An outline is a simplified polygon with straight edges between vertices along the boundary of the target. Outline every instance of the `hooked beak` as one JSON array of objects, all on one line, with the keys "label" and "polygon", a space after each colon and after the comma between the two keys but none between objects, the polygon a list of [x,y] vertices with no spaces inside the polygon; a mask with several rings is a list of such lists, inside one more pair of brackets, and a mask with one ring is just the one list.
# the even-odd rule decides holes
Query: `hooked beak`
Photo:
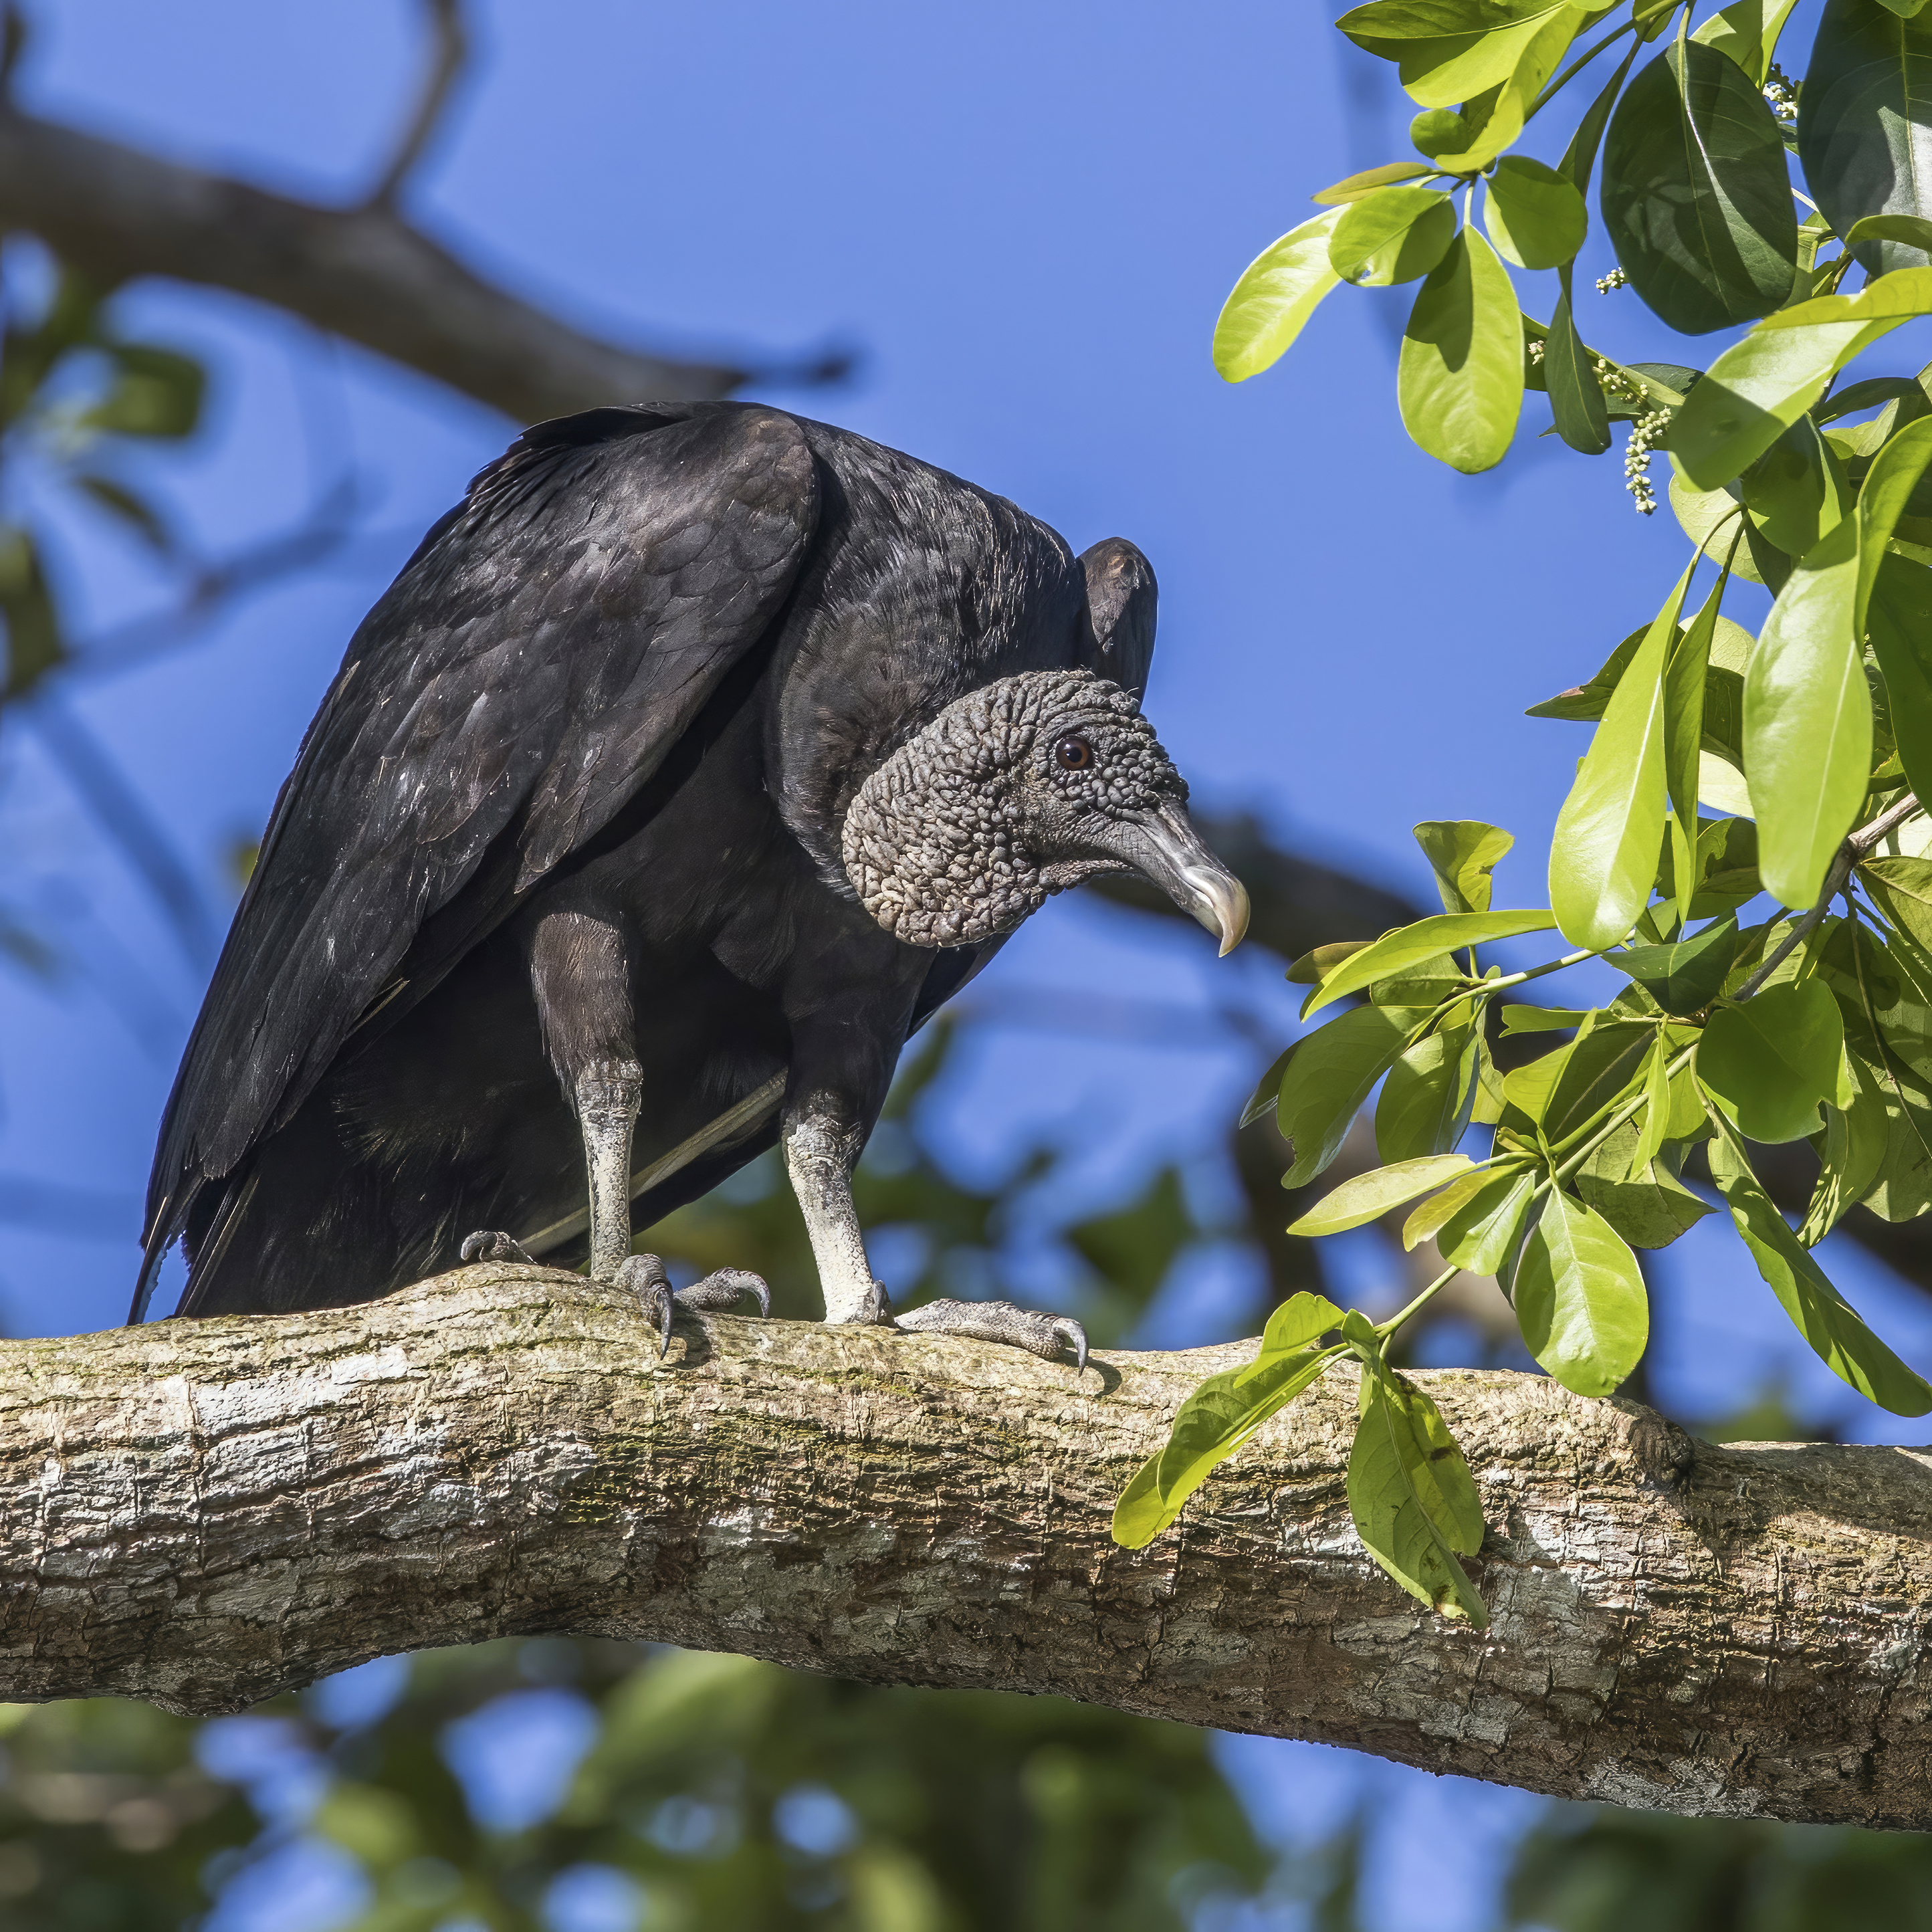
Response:
[{"label": "hooked beak", "polygon": [[1246,889],[1200,839],[1181,806],[1168,802],[1148,816],[1121,824],[1109,847],[1121,860],[1146,877],[1220,940],[1220,956],[1225,956],[1239,943],[1247,929],[1250,904]]}]

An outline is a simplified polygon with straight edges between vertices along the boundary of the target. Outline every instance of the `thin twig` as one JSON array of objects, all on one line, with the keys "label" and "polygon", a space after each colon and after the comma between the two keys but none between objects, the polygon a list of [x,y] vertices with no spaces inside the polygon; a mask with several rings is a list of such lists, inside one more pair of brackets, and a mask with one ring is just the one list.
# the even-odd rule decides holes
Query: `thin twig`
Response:
[{"label": "thin twig", "polygon": [[453,89],[467,62],[470,50],[460,0],[425,0],[433,43],[430,65],[410,119],[386,170],[373,189],[366,205],[373,208],[392,206],[404,182],[414,170],[444,116]]},{"label": "thin twig", "polygon": [[1747,1000],[1759,991],[1777,967],[1822,922],[1834,900],[1844,890],[1854,867],[1876,846],[1889,832],[1922,808],[1915,795],[1909,793],[1869,825],[1848,836],[1834,856],[1816,902],[1733,997],[1738,1000]]}]

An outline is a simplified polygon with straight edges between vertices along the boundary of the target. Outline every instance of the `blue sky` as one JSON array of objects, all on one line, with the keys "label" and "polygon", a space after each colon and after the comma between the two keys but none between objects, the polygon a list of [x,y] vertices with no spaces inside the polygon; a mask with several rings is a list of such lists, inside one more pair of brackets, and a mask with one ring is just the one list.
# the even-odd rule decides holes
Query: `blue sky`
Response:
[{"label": "blue sky", "polygon": [[[580,0],[567,7],[481,6],[473,76],[409,195],[424,224],[489,271],[597,328],[658,344],[784,358],[838,342],[862,352],[860,379],[836,394],[772,393],[1007,494],[1080,545],[1120,533],[1148,551],[1162,582],[1161,641],[1148,709],[1201,797],[1254,807],[1303,848],[1427,897],[1408,828],[1422,818],[1485,818],[1517,833],[1498,897],[1541,904],[1546,836],[1583,734],[1520,716],[1525,706],[1583,677],[1663,599],[1683,554],[1673,520],[1632,513],[1616,454],[1591,462],[1537,436],[1547,413],[1531,398],[1516,450],[1495,475],[1458,478],[1412,448],[1396,419],[1392,373],[1406,292],[1338,291],[1275,371],[1234,388],[1212,372],[1207,342],[1220,300],[1248,259],[1310,212],[1306,195],[1348,170],[1405,155],[1407,110],[1390,76],[1304,4],[1035,4],[638,7]],[[380,486],[370,539],[335,564],[244,602],[190,652],[88,687],[75,700],[209,881],[229,840],[257,830],[352,625],[427,525],[510,433],[489,412],[235,298],[152,286],[126,298],[128,320],[208,358],[217,374],[208,434],[158,471],[187,524],[224,552],[298,519],[316,479],[354,461]],[[152,1132],[201,981],[30,748],[8,770],[0,822],[40,860],[44,893],[80,894],[94,970],[145,988],[129,1025],[84,986],[56,999],[0,980],[0,1171],[101,1190],[126,1203],[112,1241],[10,1228],[0,1250],[0,1314],[16,1332],[64,1333],[111,1324],[124,1309]],[[42,7],[24,94],[40,110],[308,196],[350,197],[372,178],[414,81],[418,21],[401,0],[339,0],[326,9],[93,0]],[[1186,1155],[1246,1091],[1247,1061],[1187,1042],[1090,1040],[988,1028],[946,1097],[948,1144],[966,1168],[994,1164],[1027,1132],[1079,1119],[1090,1138],[1079,1181],[1100,1199],[1160,1159]],[[1730,1240],[1709,1222],[1664,1257],[1658,1342],[1660,1386],[1687,1408],[1718,1412],[1783,1374],[1802,1402],[1876,1437],[1923,1441],[1924,1430],[1860,1409],[1801,1346]],[[1195,1004],[1228,974],[1292,1023],[1260,961],[1216,962],[1202,935],[1148,946],[1102,908],[1056,902],[1006,951],[997,986],[1091,988]],[[78,519],[63,528],[66,584],[93,634],[149,605],[158,587],[126,549]],[[1932,1312],[1839,1241],[1828,1256],[1842,1284],[1917,1362],[1932,1362]],[[1662,332],[1629,296],[1588,292],[1611,258],[1593,235],[1578,280],[1585,333],[1612,352],[1658,356]],[[1280,1791],[1352,1761],[1242,1746],[1239,1764]],[[1520,277],[1529,311],[1548,314],[1555,277]]]}]

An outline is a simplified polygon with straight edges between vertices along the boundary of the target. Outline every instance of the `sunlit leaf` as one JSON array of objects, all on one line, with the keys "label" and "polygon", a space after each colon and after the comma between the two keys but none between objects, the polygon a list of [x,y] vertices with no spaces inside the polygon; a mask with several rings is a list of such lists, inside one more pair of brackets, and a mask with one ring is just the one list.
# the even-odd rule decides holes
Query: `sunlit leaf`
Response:
[{"label": "sunlit leaf", "polygon": [[1294,1162],[1282,1184],[1292,1187],[1305,1184],[1323,1172],[1334,1159],[1352,1120],[1372,1088],[1403,1049],[1408,1028],[1399,1012],[1366,1004],[1344,1012],[1296,1043],[1282,1079],[1277,1113],[1277,1126],[1294,1151]]},{"label": "sunlit leaf", "polygon": [[1466,1619],[1478,1630],[1487,1626],[1487,1612],[1457,1558],[1479,1550],[1484,1532],[1480,1502],[1466,1462],[1432,1400],[1411,1383],[1394,1372],[1365,1370],[1362,1412],[1348,1469],[1347,1488],[1352,1515],[1364,1545],[1379,1565],[1406,1589],[1445,1616]]},{"label": "sunlit leaf", "polygon": [[1549,929],[1554,922],[1550,912],[1540,909],[1510,909],[1474,913],[1433,915],[1385,934],[1347,958],[1324,977],[1304,1007],[1304,1015],[1310,1014],[1335,1000],[1444,953],[1502,939]]},{"label": "sunlit leaf", "polygon": [[1690,36],[1694,40],[1715,47],[1737,63],[1755,86],[1762,88],[1768,76],[1780,35],[1796,0],[1737,0],[1703,22]]},{"label": "sunlit leaf", "polygon": [[1800,1139],[1818,1130],[1820,1107],[1837,1096],[1844,1034],[1838,1005],[1828,988],[1816,980],[1771,985],[1742,1004],[1724,1007],[1712,1016],[1698,1044],[1696,1066],[1697,1078],[1746,1137],[1768,1144]]},{"label": "sunlit leaf", "polygon": [[1471,1171],[1473,1165],[1466,1155],[1452,1154],[1404,1161],[1351,1179],[1334,1190],[1287,1228],[1288,1234],[1305,1237],[1329,1234],[1365,1225],[1394,1207],[1436,1189],[1456,1176]]},{"label": "sunlit leaf", "polygon": [[1540,1364],[1566,1388],[1582,1396],[1602,1396],[1613,1393],[1640,1360],[1648,1338],[1648,1304],[1643,1280],[1632,1251],[1601,1216],[1558,1190],[1550,1193],[1528,1235],[1513,1280],[1513,1297],[1526,1344]]},{"label": "sunlit leaf", "polygon": [[1628,948],[1604,955],[1606,962],[1643,986],[1665,1012],[1683,1016],[1697,1012],[1717,998],[1738,950],[1741,936],[1735,919],[1722,919],[1672,944]]},{"label": "sunlit leaf", "polygon": [[1398,396],[1404,425],[1420,447],[1462,472],[1472,474],[1494,466],[1508,452],[1520,415],[1524,379],[1521,315],[1508,273],[1481,236],[1462,230],[1418,291],[1406,326],[1399,361]]},{"label": "sunlit leaf", "polygon": [[1347,205],[1329,238],[1329,263],[1342,280],[1358,286],[1384,286],[1405,282],[1424,276],[1438,263],[1456,235],[1456,218],[1453,199],[1445,193],[1412,187],[1390,186],[1375,191]]},{"label": "sunlit leaf", "polygon": [[1842,1380],[1892,1413],[1915,1417],[1932,1410],[1932,1385],[1905,1365],[1872,1331],[1836,1289],[1763,1192],[1735,1141],[1723,1133],[1710,1143],[1712,1175],[1760,1274],[1815,1352]]},{"label": "sunlit leaf", "polygon": [[1214,334],[1213,358],[1216,371],[1229,382],[1245,380],[1271,366],[1290,347],[1322,297],[1340,283],[1328,259],[1329,240],[1342,212],[1336,209],[1311,219],[1276,241],[1245,269],[1222,307]]},{"label": "sunlit leaf", "polygon": [[1490,910],[1493,868],[1514,845],[1511,833],[1480,820],[1425,821],[1414,826],[1414,835],[1432,869],[1445,914],[1486,914]]}]

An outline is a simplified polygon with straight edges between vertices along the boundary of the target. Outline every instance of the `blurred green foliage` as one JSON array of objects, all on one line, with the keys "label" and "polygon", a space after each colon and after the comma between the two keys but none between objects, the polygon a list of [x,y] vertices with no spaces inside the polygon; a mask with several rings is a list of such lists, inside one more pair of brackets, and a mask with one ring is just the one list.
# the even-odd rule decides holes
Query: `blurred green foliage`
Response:
[{"label": "blurred green foliage", "polygon": [[[1051,1699],[862,1687],[728,1656],[548,1640],[432,1654],[412,1660],[401,1696],[373,1724],[339,1729],[323,1718],[324,1702],[284,1698],[232,1724],[260,1726],[282,1778],[309,1772],[313,1802],[266,1832],[250,1804],[194,1762],[195,1724],[120,1700],[0,1710],[8,1756],[0,1788],[0,1920],[13,1932],[155,1932],[193,1924],[245,1864],[308,1838],[347,1855],[364,1894],[354,1932],[419,1932],[470,1920],[500,1932],[538,1932],[554,1882],[587,1867],[622,1875],[636,1889],[638,1925],[654,1931],[835,1927],[854,1932],[1178,1932],[1207,1898],[1253,1899],[1267,1882],[1270,1864],[1198,1732]],[[530,1690],[532,1678],[584,1698],[596,1718],[594,1738],[558,1805],[523,1828],[494,1829],[478,1817],[444,1750],[452,1723]]]}]

